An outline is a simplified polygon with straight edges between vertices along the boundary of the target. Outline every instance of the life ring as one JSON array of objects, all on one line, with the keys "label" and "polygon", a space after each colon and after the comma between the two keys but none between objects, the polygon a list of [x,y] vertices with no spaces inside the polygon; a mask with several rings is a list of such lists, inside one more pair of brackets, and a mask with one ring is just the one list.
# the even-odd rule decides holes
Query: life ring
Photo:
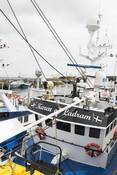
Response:
[{"label": "life ring", "polygon": [[[99,156],[102,150],[100,146],[98,144],[94,143],[90,143],[86,145],[85,148],[88,155],[92,157],[96,157]],[[91,150],[90,146],[91,148],[92,146],[97,148],[97,151],[96,152],[92,150]]]},{"label": "life ring", "polygon": [[114,133],[113,140],[116,140],[117,138],[117,128],[116,128]]},{"label": "life ring", "polygon": [[40,139],[41,140],[45,139],[46,135],[44,131],[41,127],[37,127],[35,131]]}]

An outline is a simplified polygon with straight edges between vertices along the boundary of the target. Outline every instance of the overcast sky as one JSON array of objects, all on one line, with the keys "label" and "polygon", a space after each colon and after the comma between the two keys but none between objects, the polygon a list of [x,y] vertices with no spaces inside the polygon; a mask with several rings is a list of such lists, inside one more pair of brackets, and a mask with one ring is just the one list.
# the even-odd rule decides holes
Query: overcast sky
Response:
[{"label": "overcast sky", "polygon": [[[98,12],[102,14],[101,24],[102,30],[102,35],[105,35],[106,30],[107,31],[110,41],[113,45],[113,48],[110,53],[117,54],[117,4],[117,0],[36,0],[41,9],[52,25],[68,49],[72,54],[78,63],[82,64],[86,63],[86,59],[79,57],[79,48],[81,45],[82,51],[86,52],[87,44],[89,39],[89,35],[87,31],[86,26],[88,19],[93,16],[98,16]],[[19,21],[28,40],[41,55],[46,59],[64,75],[69,74],[74,75],[78,74],[75,68],[67,67],[67,63],[70,63],[70,61],[61,48],[45,24],[35,9],[30,0],[9,0],[10,3]],[[39,69],[34,57],[29,48],[28,45],[14,29],[1,12],[0,14],[0,38],[2,39],[1,44],[5,43],[9,48],[4,49],[0,49],[0,59],[4,59],[4,63],[10,63],[10,66],[6,67],[5,70],[1,68],[0,76],[18,76],[18,75],[31,77],[35,75],[35,70]],[[20,30],[18,25],[8,4],[8,0],[0,0],[0,5],[1,9],[18,29]],[[59,74],[56,72],[36,54],[36,58],[37,58],[46,76],[54,76]],[[114,75],[115,58],[108,58],[104,60],[107,65],[111,66],[113,68],[107,67],[105,71],[109,74]]]}]

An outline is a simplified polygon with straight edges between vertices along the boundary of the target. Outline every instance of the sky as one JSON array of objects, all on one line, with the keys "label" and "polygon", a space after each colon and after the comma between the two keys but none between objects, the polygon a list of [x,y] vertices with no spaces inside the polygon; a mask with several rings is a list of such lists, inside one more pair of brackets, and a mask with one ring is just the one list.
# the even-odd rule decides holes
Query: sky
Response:
[{"label": "sky", "polygon": [[[93,16],[98,16],[99,12],[102,14],[101,23],[101,27],[100,32],[103,37],[107,31],[110,42],[113,46],[110,53],[117,54],[117,17],[117,0],[36,0],[39,6],[51,24],[66,46],[70,52],[79,64],[84,64],[88,63],[86,59],[79,56],[79,48],[82,48],[82,52],[87,53],[87,44],[89,40],[89,35],[86,26],[88,19]],[[72,67],[68,67],[66,63],[71,63],[67,56],[63,51],[49,30],[40,16],[37,12],[30,0],[0,0],[0,8],[20,32],[21,31],[15,18],[10,8],[9,3],[12,7],[22,28],[29,43],[50,63],[60,72],[64,75],[79,75],[76,69]],[[36,69],[40,70],[40,69],[28,45],[22,38],[15,30],[0,11],[0,44],[6,44],[7,47],[3,49],[0,49],[0,54],[1,64],[5,63],[11,64],[3,68],[1,65],[0,77],[4,76],[11,77],[11,76],[34,77]],[[35,55],[46,77],[58,76],[59,74],[48,65],[39,55],[34,52]],[[115,57],[111,58],[110,57],[103,60],[106,65],[105,70],[108,75],[114,75],[117,71],[115,65],[116,59]]]}]

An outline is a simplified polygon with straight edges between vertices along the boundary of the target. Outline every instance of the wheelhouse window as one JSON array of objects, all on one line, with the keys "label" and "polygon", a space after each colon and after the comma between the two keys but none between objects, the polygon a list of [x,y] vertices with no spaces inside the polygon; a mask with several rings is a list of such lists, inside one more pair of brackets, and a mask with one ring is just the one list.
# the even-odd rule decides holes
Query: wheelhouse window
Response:
[{"label": "wheelhouse window", "polygon": [[113,122],[110,127],[110,132],[113,128]]},{"label": "wheelhouse window", "polygon": [[89,137],[98,138],[100,137],[100,129],[92,128],[90,128],[89,135]]},{"label": "wheelhouse window", "polygon": [[28,122],[28,115],[27,115],[25,116],[24,117],[24,122]]},{"label": "wheelhouse window", "polygon": [[[35,119],[36,121],[42,118],[41,117],[41,116],[36,114],[35,115]],[[42,123],[38,123],[40,124],[36,124],[41,127],[42,127]]]},{"label": "wheelhouse window", "polygon": [[109,131],[109,126],[106,130],[106,137],[108,135]]},{"label": "wheelhouse window", "polygon": [[22,117],[18,117],[18,120],[21,124],[23,122],[22,119]]},{"label": "wheelhouse window", "polygon": [[114,128],[116,124],[116,119],[114,122]]},{"label": "wheelhouse window", "polygon": [[52,128],[52,119],[47,119],[45,122],[45,123],[47,126],[51,126]]},{"label": "wheelhouse window", "polygon": [[69,123],[61,122],[57,121],[57,129],[63,130],[64,131],[71,132],[71,125]]},{"label": "wheelhouse window", "polygon": [[35,119],[36,121],[42,118],[41,117],[41,116],[36,114],[35,115]]},{"label": "wheelhouse window", "polygon": [[84,135],[85,131],[85,127],[84,126],[76,125],[75,126],[75,134],[82,135]]}]

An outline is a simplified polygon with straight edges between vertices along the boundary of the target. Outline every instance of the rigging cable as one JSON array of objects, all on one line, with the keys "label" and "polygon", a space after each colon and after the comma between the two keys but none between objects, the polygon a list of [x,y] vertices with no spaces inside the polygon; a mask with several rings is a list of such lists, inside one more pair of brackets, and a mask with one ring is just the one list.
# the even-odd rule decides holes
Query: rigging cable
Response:
[{"label": "rigging cable", "polygon": [[[17,32],[25,41],[25,42],[29,44],[32,49],[44,60],[47,64],[57,72],[64,77],[66,77],[59,71],[51,64],[37,51],[26,39],[21,33],[15,26],[11,21],[1,9],[0,10],[0,11],[7,20]],[[56,101],[58,106],[59,106],[58,102]],[[67,78],[69,80],[70,80],[68,76]]]},{"label": "rigging cable", "polygon": [[[51,66],[53,65],[49,63],[37,50],[29,43],[30,47],[44,60],[47,64],[57,72],[64,77],[66,77],[64,75],[53,66]],[[8,21],[12,26],[18,33],[25,41],[26,43],[27,41],[23,35],[21,33],[10,20],[0,8],[0,11],[3,15]]]},{"label": "rigging cable", "polygon": [[[50,23],[49,21],[42,11],[39,6],[36,2],[35,0],[31,1],[33,0],[30,0],[37,11],[47,26],[57,41],[63,50],[66,54],[73,64],[74,64],[74,61],[77,65],[78,64],[74,57],[73,56],[67,48],[57,33]],[[86,76],[83,72],[81,68],[76,67],[76,68],[79,72],[81,75],[81,76],[86,78]],[[92,84],[88,78],[87,79],[90,83],[90,85],[87,81],[87,84],[91,87]]]},{"label": "rigging cable", "polygon": [[[30,46],[41,58],[52,68],[62,76],[68,78],[66,79],[70,80],[69,77],[67,77],[59,71],[50,63],[33,47],[35,46],[33,46],[29,43]],[[23,35],[21,33],[11,21],[7,16],[2,10],[1,8],[0,11],[6,19],[12,26],[16,31],[24,40],[26,43],[27,41]]]},{"label": "rigging cable", "polygon": [[[16,16],[14,11],[9,1],[10,0],[7,0],[7,1],[14,16],[20,28],[20,29],[22,32],[24,36],[25,40],[26,40],[29,47],[37,63],[46,81],[47,81],[47,79],[38,61],[31,46],[30,45],[24,32],[19,22],[17,17]],[[56,101],[58,100],[55,100],[57,104],[58,108],[59,110],[60,108],[60,106],[58,102]],[[53,93],[53,91],[51,90],[52,95]]]},{"label": "rigging cable", "polygon": [[26,40],[29,47],[37,63],[45,79],[46,79],[45,75],[39,63],[33,50],[29,43],[29,42],[24,32],[18,19],[16,16],[16,15],[9,1],[10,0],[7,0],[9,6],[18,24],[23,35]]}]

